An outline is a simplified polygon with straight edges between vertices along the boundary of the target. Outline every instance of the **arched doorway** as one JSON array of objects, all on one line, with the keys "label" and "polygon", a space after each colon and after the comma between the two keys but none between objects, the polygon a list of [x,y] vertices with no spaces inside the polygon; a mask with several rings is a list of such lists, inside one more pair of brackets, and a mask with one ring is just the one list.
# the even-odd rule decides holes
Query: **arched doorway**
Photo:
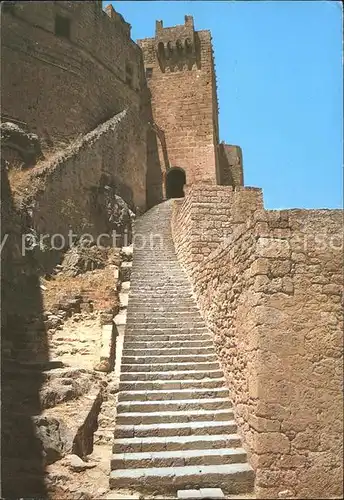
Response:
[{"label": "arched doorway", "polygon": [[166,198],[179,198],[184,197],[184,193],[183,188],[186,183],[186,178],[185,171],[181,168],[177,167],[173,167],[167,172],[166,179]]}]

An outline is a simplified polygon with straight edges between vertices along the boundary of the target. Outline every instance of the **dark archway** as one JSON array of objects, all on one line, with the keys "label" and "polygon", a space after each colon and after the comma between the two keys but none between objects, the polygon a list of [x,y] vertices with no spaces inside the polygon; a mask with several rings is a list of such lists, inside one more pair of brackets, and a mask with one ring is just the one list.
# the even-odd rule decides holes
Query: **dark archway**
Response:
[{"label": "dark archway", "polygon": [[170,169],[167,173],[166,178],[166,198],[179,198],[184,197],[184,192],[183,188],[186,183],[186,178],[185,171],[181,168],[175,167]]}]

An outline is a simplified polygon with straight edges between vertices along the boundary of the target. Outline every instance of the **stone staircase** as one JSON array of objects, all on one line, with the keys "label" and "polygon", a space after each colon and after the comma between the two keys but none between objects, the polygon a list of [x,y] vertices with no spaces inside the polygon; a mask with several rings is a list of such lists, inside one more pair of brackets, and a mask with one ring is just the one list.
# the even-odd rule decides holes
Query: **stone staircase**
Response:
[{"label": "stone staircase", "polygon": [[[136,242],[131,279],[126,330],[124,338],[114,444],[111,465],[110,487],[118,489],[133,489],[141,492],[174,493],[179,489],[221,487],[225,493],[247,493],[253,490],[254,472],[248,463],[245,451],[242,447],[222,371],[216,357],[211,337],[197,307],[189,282],[176,257],[170,227],[172,201],[170,200],[155,207],[137,220],[135,227]],[[161,235],[162,245],[157,237],[152,246],[149,241],[149,235]]]}]

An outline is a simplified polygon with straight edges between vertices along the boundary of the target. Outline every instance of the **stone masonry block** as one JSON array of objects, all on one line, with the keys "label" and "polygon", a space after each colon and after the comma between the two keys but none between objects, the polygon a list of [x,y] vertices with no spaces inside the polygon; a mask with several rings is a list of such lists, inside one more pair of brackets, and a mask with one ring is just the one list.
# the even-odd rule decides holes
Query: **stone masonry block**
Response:
[{"label": "stone masonry block", "polygon": [[262,275],[267,275],[269,271],[269,260],[265,258],[258,258],[252,263],[251,268],[251,276]]},{"label": "stone masonry block", "polygon": [[273,258],[288,259],[291,254],[290,244],[287,240],[270,238],[260,237],[257,242],[257,253],[259,257]]},{"label": "stone masonry block", "polygon": [[201,498],[206,499],[220,499],[225,498],[224,494],[221,488],[201,488],[200,491]]},{"label": "stone masonry block", "polygon": [[178,490],[177,493],[177,498],[180,499],[190,499],[188,500],[194,499],[198,499],[202,498],[199,490],[194,490]]},{"label": "stone masonry block", "polygon": [[132,262],[122,262],[120,269],[119,276],[120,280],[123,282],[130,281],[132,266]]}]

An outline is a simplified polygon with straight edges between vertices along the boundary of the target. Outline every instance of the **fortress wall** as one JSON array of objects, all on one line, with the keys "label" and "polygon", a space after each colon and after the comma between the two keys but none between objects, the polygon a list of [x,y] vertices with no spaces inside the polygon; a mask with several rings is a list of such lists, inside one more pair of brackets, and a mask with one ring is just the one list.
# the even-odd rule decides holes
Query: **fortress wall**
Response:
[{"label": "fortress wall", "polygon": [[33,225],[39,234],[49,234],[60,233],[66,237],[69,228],[81,230],[85,221],[83,232],[96,233],[106,231],[106,220],[97,221],[95,210],[97,191],[100,185],[101,178],[105,175],[108,183],[115,186],[117,194],[123,198],[132,208],[138,207],[143,210],[145,206],[145,156],[146,152],[145,135],[145,130],[138,126],[139,118],[135,110],[125,110],[92,131],[62,152],[28,173],[27,183],[34,188],[30,196],[32,200],[32,215]]},{"label": "fortress wall", "polygon": [[[25,2],[17,1],[10,7],[2,6],[1,28],[2,113],[5,116],[26,123],[29,131],[37,133],[46,146],[58,146],[60,142],[68,143],[73,139],[93,129],[98,125],[129,106],[139,109],[141,101],[141,87],[144,80],[142,54],[140,49],[129,37],[129,27],[116,12],[111,19],[101,8],[101,2],[94,1],[72,2]],[[55,20],[57,15],[70,19],[70,39],[55,35]],[[126,66],[129,62],[133,72],[133,80],[131,84],[127,83]]]},{"label": "fortress wall", "polygon": [[246,188],[238,187],[234,191],[232,187],[200,184],[186,187],[186,197],[182,200],[175,200],[175,206],[179,208],[174,211],[172,228],[175,240],[182,263],[186,266],[188,272],[192,275],[200,263],[215,250],[224,239],[231,237],[235,226],[246,222],[254,211],[263,207],[261,188]]},{"label": "fortress wall", "polygon": [[[211,35],[209,31],[194,31],[192,26],[177,26],[172,28],[161,28],[157,33],[155,38],[140,40],[138,42],[143,52],[145,69],[152,72],[147,81],[152,97],[153,118],[158,128],[164,132],[165,145],[158,141],[161,162],[164,174],[169,167],[180,167],[185,170],[187,184],[203,181],[215,184],[217,179],[216,166],[216,148],[218,139],[216,130],[217,116],[217,108],[213,98],[214,94],[214,69],[212,55]],[[187,62],[182,59],[171,67],[168,61],[166,67],[162,69],[157,56],[156,49],[159,42],[164,43],[166,52],[169,40],[176,51],[175,43],[179,38],[183,42],[186,36],[193,40],[195,52],[194,57],[191,62]]]},{"label": "fortress wall", "polygon": [[[342,370],[342,327],[343,317],[341,300],[342,272],[342,210],[300,210],[270,211],[258,210],[246,222],[235,225],[230,239],[219,244],[213,252],[201,260],[186,258],[192,244],[188,239],[192,233],[184,213],[192,198],[188,195],[183,203],[175,202],[172,226],[177,253],[189,275],[203,315],[214,337],[215,346],[223,367],[235,408],[236,417],[252,465],[256,472],[255,492],[258,498],[277,498],[279,493],[300,498],[331,498],[342,493]],[[210,211],[207,218],[211,225],[213,215]]]}]

